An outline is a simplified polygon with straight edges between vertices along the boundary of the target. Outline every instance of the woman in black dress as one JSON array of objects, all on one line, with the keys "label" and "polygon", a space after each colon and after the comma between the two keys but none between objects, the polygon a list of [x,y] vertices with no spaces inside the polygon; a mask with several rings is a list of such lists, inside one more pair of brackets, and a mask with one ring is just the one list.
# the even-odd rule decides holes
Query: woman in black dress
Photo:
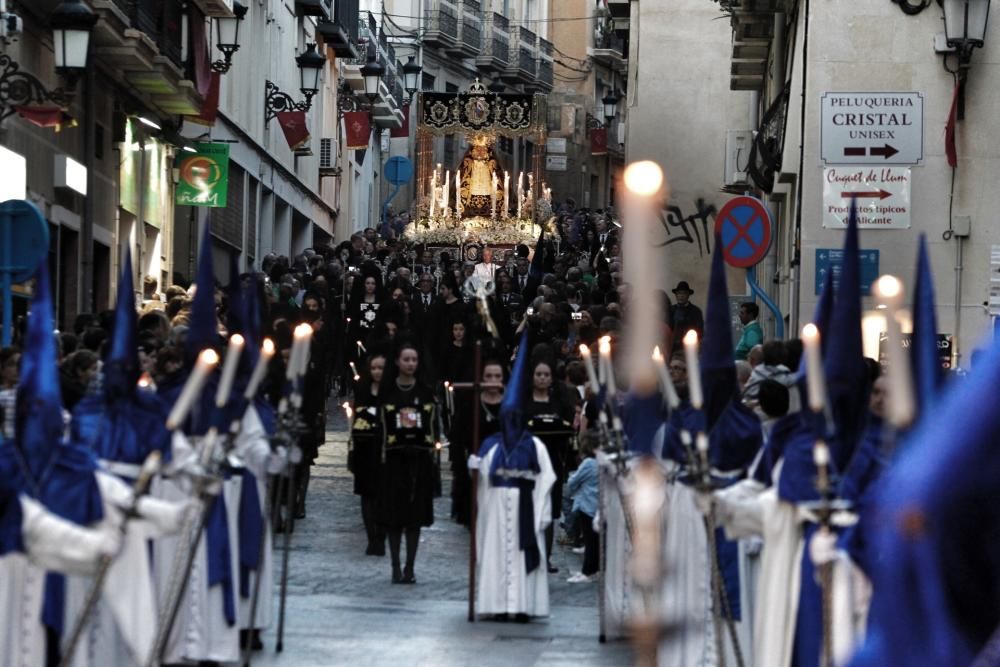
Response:
[{"label": "woman in black dress", "polygon": [[361,275],[355,278],[353,282],[348,313],[350,320],[345,351],[345,355],[349,362],[353,362],[357,371],[361,371],[366,350],[375,342],[377,325],[381,322],[380,313],[384,300],[380,270],[373,262],[366,262],[361,269]]},{"label": "woman in black dress", "polygon": [[386,355],[376,352],[368,359],[365,378],[355,391],[351,428],[351,451],[349,457],[354,478],[354,493],[361,498],[362,517],[368,540],[366,555],[385,556],[385,531],[376,521],[376,504],[383,476],[382,453],[382,425],[379,411],[381,404],[380,391],[386,364]]},{"label": "woman in black dress", "polygon": [[[437,406],[433,392],[418,381],[419,353],[414,343],[402,343],[398,349],[396,361],[396,377],[385,385],[380,392],[382,398],[381,413],[383,436],[384,479],[379,494],[377,522],[387,530],[392,561],[392,583],[415,583],[414,566],[421,528],[434,524],[433,505],[435,477],[434,454],[438,440],[437,425]],[[400,569],[400,547],[404,532],[406,539],[406,566]]]},{"label": "woman in black dress", "polygon": [[553,573],[559,571],[548,560],[551,556],[554,533],[553,527],[558,522],[562,505],[562,490],[566,477],[566,462],[573,433],[572,426],[572,406],[567,407],[553,387],[552,365],[546,359],[534,362],[531,378],[532,383],[531,402],[527,405],[526,416],[529,431],[544,443],[557,478],[551,493],[552,522],[546,530],[546,539],[548,572]]}]

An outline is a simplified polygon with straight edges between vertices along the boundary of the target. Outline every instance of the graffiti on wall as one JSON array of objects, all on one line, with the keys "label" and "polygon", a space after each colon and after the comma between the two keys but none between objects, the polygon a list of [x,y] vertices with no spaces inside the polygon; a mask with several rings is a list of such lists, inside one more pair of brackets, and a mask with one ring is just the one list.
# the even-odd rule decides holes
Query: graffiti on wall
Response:
[{"label": "graffiti on wall", "polygon": [[657,247],[666,247],[676,243],[685,243],[695,245],[701,257],[711,256],[712,229],[714,225],[714,218],[717,212],[715,205],[706,203],[703,198],[698,198],[695,203],[695,211],[687,216],[678,205],[667,205],[661,213],[660,221],[666,235],[665,239],[659,243]]}]

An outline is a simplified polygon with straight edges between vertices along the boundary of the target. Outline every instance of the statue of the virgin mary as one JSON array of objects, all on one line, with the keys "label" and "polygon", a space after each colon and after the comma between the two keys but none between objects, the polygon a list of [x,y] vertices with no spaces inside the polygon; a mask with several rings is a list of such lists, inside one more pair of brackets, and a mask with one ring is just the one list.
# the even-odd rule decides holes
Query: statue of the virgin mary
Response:
[{"label": "statue of the virgin mary", "polygon": [[[495,202],[498,211],[502,210],[502,204],[504,195],[500,169],[492,147],[495,138],[484,133],[471,136],[469,148],[461,163],[461,184],[460,188],[464,217],[482,216],[491,217],[491,206]],[[496,195],[494,200],[494,186],[496,190]]]}]

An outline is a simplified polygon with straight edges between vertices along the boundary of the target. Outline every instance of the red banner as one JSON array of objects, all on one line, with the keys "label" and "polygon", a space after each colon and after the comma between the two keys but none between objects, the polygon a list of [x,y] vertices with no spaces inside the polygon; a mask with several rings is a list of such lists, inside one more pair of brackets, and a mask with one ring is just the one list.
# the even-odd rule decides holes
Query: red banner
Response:
[{"label": "red banner", "polygon": [[608,132],[607,128],[595,128],[591,130],[591,149],[592,155],[606,155],[608,151]]},{"label": "red banner", "polygon": [[948,117],[945,129],[945,148],[948,165],[954,170],[957,166],[956,127],[957,123],[957,106],[959,97],[961,90],[962,83],[956,83],[953,93],[953,98]]},{"label": "red banner", "polygon": [[220,74],[212,71],[210,79],[208,90],[204,97],[201,112],[196,116],[188,116],[186,119],[199,124],[209,126],[214,126],[218,116],[220,88]]},{"label": "red banner", "polygon": [[358,112],[344,112],[344,120],[347,149],[363,149],[368,147],[371,129],[369,115],[366,111]]},{"label": "red banner", "polygon": [[289,147],[293,150],[295,150],[309,142],[310,134],[306,122],[306,116],[304,111],[287,111],[277,113],[276,117],[281,127]]},{"label": "red banner", "polygon": [[39,106],[16,106],[15,111],[24,119],[39,127],[46,128],[51,128],[58,132],[64,127],[74,127],[78,124],[76,120],[62,109],[57,107]]},{"label": "red banner", "polygon": [[403,104],[402,111],[404,118],[401,128],[395,129],[396,128],[390,130],[390,138],[409,138],[409,128],[410,104]]}]

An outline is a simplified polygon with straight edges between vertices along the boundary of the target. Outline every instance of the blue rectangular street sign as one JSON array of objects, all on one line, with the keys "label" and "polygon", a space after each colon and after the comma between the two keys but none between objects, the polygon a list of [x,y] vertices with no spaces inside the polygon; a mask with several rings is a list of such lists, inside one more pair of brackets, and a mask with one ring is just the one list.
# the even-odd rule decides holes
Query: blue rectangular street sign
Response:
[{"label": "blue rectangular street sign", "polygon": [[[833,271],[833,284],[836,289],[839,280],[843,256],[843,250],[838,248],[834,249],[819,248],[815,249],[815,294],[820,295],[828,272]],[[859,253],[860,265],[860,288],[863,297],[870,294],[872,285],[879,275],[879,249],[861,249]]]}]

